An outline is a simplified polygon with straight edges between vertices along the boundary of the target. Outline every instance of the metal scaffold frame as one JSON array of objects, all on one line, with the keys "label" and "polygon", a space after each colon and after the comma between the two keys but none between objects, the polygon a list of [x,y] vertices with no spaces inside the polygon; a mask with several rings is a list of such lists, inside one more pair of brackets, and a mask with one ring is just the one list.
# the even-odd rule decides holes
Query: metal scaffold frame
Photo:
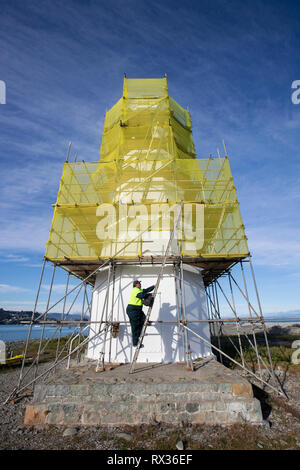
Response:
[{"label": "metal scaffold frame", "polygon": [[[33,311],[29,326],[18,383],[5,402],[16,397],[65,363],[68,369],[73,356],[79,363],[81,353],[90,342],[103,335],[103,343],[95,371],[105,370],[106,345],[109,340],[109,363],[111,359],[112,329],[114,324],[115,272],[117,266],[155,264],[161,267],[154,291],[154,299],[165,265],[173,266],[174,271],[177,317],[172,321],[150,320],[150,306],[130,369],[132,374],[139,352],[139,348],[148,325],[156,322],[179,326],[186,366],[193,373],[194,368],[189,341],[191,334],[209,345],[222,363],[227,359],[259,383],[284,396],[285,392],[275,374],[254,273],[224,142],[225,158],[220,158],[195,159],[189,112],[180,107],[169,95],[166,80],[150,80],[151,94],[143,97],[139,80],[124,79],[124,97],[106,114],[100,161],[85,163],[69,163],[70,145],[61,180],[45,257],[43,263]],[[137,206],[143,204],[147,209],[158,202],[171,206],[180,202],[180,210],[174,225],[164,256],[144,256],[142,250],[135,250],[134,243],[142,245],[144,233],[154,228],[159,218],[132,239],[130,233],[122,238],[123,232],[108,238],[112,249],[107,253],[105,243],[96,237],[97,209],[100,204],[108,202],[114,208],[122,209],[122,205]],[[193,250],[185,248],[186,240],[178,238],[178,254],[172,255],[169,251],[184,204],[204,205],[206,213],[203,224],[203,246]],[[184,286],[184,263],[200,268],[206,292],[208,318],[188,321]],[[99,320],[91,320],[92,303],[87,290],[95,284],[96,274],[107,268],[107,288]],[[52,273],[44,313],[37,314],[40,294],[47,262],[52,263]],[[66,273],[64,295],[52,303],[56,267],[61,267]],[[36,324],[42,324],[42,329],[37,352],[27,368],[32,330]],[[39,374],[39,365],[50,341],[57,337],[55,359]],[[192,330],[193,324],[202,322],[210,324],[211,342]],[[245,352],[245,343],[255,352],[257,371],[248,364]],[[82,299],[80,320],[69,320],[71,312],[78,299]],[[250,297],[250,290],[244,268],[249,267],[257,308]],[[62,341],[62,328],[68,325],[77,327],[66,341]],[[58,305],[62,305],[60,320],[49,319],[49,314]],[[262,333],[267,357],[260,353],[257,329]],[[224,338],[226,336],[236,355],[232,356],[223,349]],[[248,316],[241,315],[237,295],[245,302]],[[225,319],[221,300],[229,307],[232,317]],[[236,341],[225,332],[228,325],[234,325]],[[46,325],[54,325],[52,336],[44,338]],[[77,285],[69,288],[70,275],[81,280]],[[240,270],[241,283],[232,273],[237,266]],[[85,337],[83,332],[92,326],[95,332]],[[85,315],[89,312],[90,320],[85,322]],[[245,325],[250,326],[250,332],[245,330]],[[129,320],[117,323],[130,324]]]},{"label": "metal scaffold frame", "polygon": [[[267,332],[255,279],[251,256],[242,259],[235,265],[240,267],[240,272],[244,286],[240,286],[233,274],[233,269],[226,270],[211,282],[205,286],[207,298],[208,319],[196,320],[186,320],[183,281],[183,266],[182,255],[175,259],[168,260],[166,256],[164,265],[173,265],[175,274],[177,318],[172,321],[154,321],[146,320],[145,324],[162,323],[180,326],[183,339],[184,353],[187,369],[193,371],[194,361],[191,360],[188,334],[196,336],[199,340],[209,345],[218,356],[218,360],[223,363],[224,358],[237,366],[251,379],[255,379],[256,383],[268,388],[287,398],[286,393],[283,388],[275,373],[268,341]],[[113,297],[109,308],[109,288],[107,291],[100,320],[94,321],[84,321],[84,315],[91,312],[91,301],[88,297],[87,288],[90,277],[108,265],[108,283],[112,282],[114,292],[114,278],[115,266],[127,263],[113,260],[113,258],[103,263],[72,289],[68,289],[70,277],[70,272],[66,273],[65,294],[50,306],[50,300],[53,289],[56,265],[52,261],[53,269],[45,312],[35,317],[36,311],[47,260],[44,259],[33,312],[29,324],[29,331],[25,346],[18,384],[8,397],[5,402],[21,395],[24,390],[32,390],[32,386],[40,380],[56,370],[56,367],[65,363],[68,369],[70,364],[70,358],[77,353],[77,362],[81,361],[79,353],[93,340],[101,335],[105,336],[103,347],[95,370],[105,370],[105,351],[108,332],[110,332],[109,345],[111,351],[112,328],[115,321],[113,317],[114,303]],[[43,325],[37,353],[25,371],[25,366],[28,359],[28,347],[30,342],[32,329],[35,324]],[[58,331],[57,346],[55,358],[44,371],[38,374],[40,359],[50,342],[55,336]],[[210,324],[211,342],[193,331],[192,324],[204,322]],[[249,287],[246,281],[244,264],[249,265],[258,308],[254,307],[253,302],[249,297]],[[239,316],[234,295],[233,285],[245,301],[249,316]],[[82,296],[81,320],[68,320],[68,316],[81,292]],[[245,358],[242,337],[256,356],[257,370],[250,367]],[[63,306],[60,320],[47,319],[48,313],[62,301]],[[227,354],[222,347],[222,341],[224,337],[228,339],[240,360]],[[64,345],[60,347],[62,336],[62,326],[72,326],[77,327],[66,341]],[[220,306],[221,296],[233,313],[233,318],[224,318]],[[259,351],[257,336],[258,332],[263,333],[264,343],[267,357],[263,358]],[[229,324],[236,329],[237,346],[229,335],[224,331]],[[46,325],[51,325],[56,327],[50,337],[44,340],[44,329]],[[94,335],[85,337],[82,333],[92,325],[96,331]],[[77,292],[71,302],[71,306],[66,309],[67,297]],[[223,284],[225,279],[231,299],[226,294]],[[33,376],[26,382],[26,377],[33,368]],[[73,341],[78,337],[78,344],[72,349]],[[156,261],[152,259],[152,263],[162,264],[161,259]],[[129,325],[129,321],[117,321]],[[132,372],[135,363],[134,359],[131,366]],[[245,330],[245,326],[250,327],[250,332]]]}]

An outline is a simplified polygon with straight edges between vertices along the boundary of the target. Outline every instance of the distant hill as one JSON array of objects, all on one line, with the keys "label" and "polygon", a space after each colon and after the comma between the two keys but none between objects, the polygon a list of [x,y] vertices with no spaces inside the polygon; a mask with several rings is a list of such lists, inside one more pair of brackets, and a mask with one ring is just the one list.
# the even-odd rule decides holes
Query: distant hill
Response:
[{"label": "distant hill", "polygon": [[300,310],[294,310],[292,311],[283,312],[271,313],[265,313],[263,318],[267,321],[300,321]]},{"label": "distant hill", "polygon": [[[0,307],[0,324],[16,324],[21,322],[19,321],[27,321],[31,320],[33,311],[16,311],[6,310]],[[61,313],[47,313],[47,319],[51,320],[61,320]],[[67,316],[69,320],[80,320],[82,315],[78,314],[71,314]],[[36,312],[34,316],[35,319],[39,317],[41,313]],[[88,317],[84,317],[83,320],[88,322]]]},{"label": "distant hill", "polygon": [[[270,313],[263,313],[264,320],[267,322],[276,322],[274,321],[283,322],[300,322],[300,310],[293,310],[291,311],[284,312]],[[247,314],[240,314],[237,316],[241,319],[242,319],[250,316]],[[232,315],[222,315],[221,318],[236,318]],[[255,315],[253,315],[253,318],[255,318]]]}]

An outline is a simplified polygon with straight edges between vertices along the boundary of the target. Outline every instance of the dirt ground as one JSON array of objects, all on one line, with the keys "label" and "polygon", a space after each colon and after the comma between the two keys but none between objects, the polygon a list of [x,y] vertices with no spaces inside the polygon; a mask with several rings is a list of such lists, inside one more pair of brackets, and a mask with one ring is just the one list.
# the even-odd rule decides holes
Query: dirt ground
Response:
[{"label": "dirt ground", "polygon": [[[19,368],[0,373],[0,450],[7,450],[140,450],[213,450],[268,450],[300,450],[300,366],[290,366],[285,368],[277,366],[277,374],[289,398],[288,400],[278,396],[271,390],[264,390],[260,387],[253,385],[255,395],[261,402],[264,419],[263,425],[256,425],[244,424],[228,426],[220,425],[188,425],[182,424],[180,428],[162,424],[145,425],[130,427],[90,427],[28,426],[23,425],[24,414],[26,405],[30,403],[32,396],[28,395],[12,403],[3,404],[15,386],[19,376]],[[42,367],[48,367],[45,363]]]}]

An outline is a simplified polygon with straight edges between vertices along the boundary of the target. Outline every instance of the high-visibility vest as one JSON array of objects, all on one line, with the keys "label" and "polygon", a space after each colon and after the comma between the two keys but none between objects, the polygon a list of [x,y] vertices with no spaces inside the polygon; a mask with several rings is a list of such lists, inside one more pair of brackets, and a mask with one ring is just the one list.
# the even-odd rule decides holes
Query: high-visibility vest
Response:
[{"label": "high-visibility vest", "polygon": [[131,294],[129,302],[130,305],[142,306],[142,299],[140,299],[137,297],[136,296],[137,294],[143,292],[143,289],[140,289],[136,287],[134,287],[131,293]]}]

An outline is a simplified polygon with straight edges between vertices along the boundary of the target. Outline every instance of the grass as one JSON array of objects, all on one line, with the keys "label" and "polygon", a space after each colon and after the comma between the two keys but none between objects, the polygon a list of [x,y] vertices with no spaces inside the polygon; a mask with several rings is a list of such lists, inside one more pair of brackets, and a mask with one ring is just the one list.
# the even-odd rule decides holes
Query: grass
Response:
[{"label": "grass", "polygon": [[[107,442],[108,449],[123,450],[142,450],[146,449],[167,451],[176,449],[177,441],[184,441],[184,449],[195,450],[276,450],[299,449],[300,436],[291,426],[283,432],[269,433],[262,429],[245,423],[230,426],[230,431],[226,428],[220,426],[198,425],[185,425],[179,429],[174,426],[145,425],[130,427],[121,430],[132,435],[131,441],[120,438],[109,432],[100,430],[96,437],[98,442]],[[300,365],[292,365],[291,356],[294,351],[291,347],[292,342],[300,337],[292,335],[271,335],[270,350],[274,367],[280,365],[286,370],[292,371],[300,377]],[[265,394],[265,405],[271,409],[276,410],[276,414],[284,417],[289,413],[295,418],[300,420],[300,412],[290,405],[286,400]],[[91,449],[91,440],[86,438],[84,434],[78,435],[67,441],[70,449],[74,447],[81,449]],[[257,360],[256,355],[246,339],[242,337],[242,342],[245,358],[254,371],[257,367]],[[40,358],[43,362],[52,360],[56,356],[57,338],[48,342],[47,349]],[[221,344],[224,351],[240,363],[240,357],[227,337],[222,337]],[[257,335],[258,348],[259,352],[267,364],[269,363],[263,335]],[[38,352],[39,343],[31,343],[28,349],[28,356],[32,358]],[[238,336],[230,337],[235,346],[239,347]],[[60,347],[66,345],[68,338],[61,338]],[[225,365],[233,368],[238,367],[226,360]],[[0,366],[2,371],[9,370],[12,366]],[[14,355],[22,352],[21,348],[14,348]],[[214,344],[218,347],[217,338],[213,338]],[[194,434],[198,434],[198,440],[193,439]],[[76,339],[73,343],[73,348],[78,344]],[[20,363],[14,366],[19,367]],[[72,356],[76,357],[76,353]]]},{"label": "grass", "polygon": [[[273,366],[275,367],[279,365],[285,368],[292,367],[300,370],[300,365],[294,366],[291,362],[291,357],[294,351],[291,347],[294,340],[299,339],[299,335],[271,335],[269,338],[269,345]],[[220,338],[221,350],[236,361],[240,363],[241,359],[237,351],[239,348],[239,341],[238,336],[232,336],[230,337],[224,336]],[[241,341],[244,357],[254,373],[257,368],[257,355],[245,336],[241,336]],[[51,339],[48,343],[44,351],[40,356],[40,363],[46,362],[50,362],[55,359],[58,339]],[[265,363],[269,366],[269,357],[263,333],[258,333],[256,336],[258,351]],[[39,342],[33,342],[29,344],[26,359],[26,364],[30,364],[37,354],[39,346]],[[12,364],[0,365],[0,373],[8,371],[20,366],[23,359],[19,359]],[[62,337],[60,340],[60,350],[65,348],[61,358],[68,354],[69,347],[69,343],[67,344],[69,337]],[[224,365],[233,369],[239,367],[222,355],[222,360]],[[22,354],[24,346],[14,347],[14,355]],[[218,338],[212,336],[212,344],[219,348]],[[72,350],[79,344],[79,338],[76,338],[73,342]],[[41,351],[48,341],[49,340],[43,340]],[[214,350],[219,362],[220,360],[220,354]],[[71,359],[76,358],[77,352],[71,355]],[[249,335],[250,340],[253,344],[253,337]],[[82,354],[86,350],[86,345],[81,352]]]},{"label": "grass", "polygon": [[[269,338],[269,348],[272,361],[274,367],[279,365],[284,366],[290,366],[292,354],[295,350],[291,348],[291,346],[294,340],[299,339],[299,335],[273,335]],[[236,361],[240,363],[241,359],[238,352],[240,349],[239,340],[238,336],[225,337],[225,336],[220,338],[221,350]],[[241,343],[244,357],[247,363],[249,364],[254,372],[258,366],[256,353],[245,336],[241,336]],[[269,366],[270,364],[268,352],[263,334],[256,334],[257,348],[259,354],[265,363]],[[223,363],[228,367],[233,368],[237,367],[234,363],[230,361],[224,356],[222,356]],[[212,343],[217,347],[219,347],[218,337],[212,337]],[[220,354],[214,350],[214,352],[220,361]],[[253,337],[249,334],[249,338],[253,345]]]},{"label": "grass", "polygon": [[[170,450],[176,450],[176,442],[183,441],[185,449],[194,450],[260,450],[265,449],[277,450],[298,449],[299,436],[292,431],[286,432],[276,436],[268,434],[254,426],[246,424],[235,424],[230,426],[230,432],[225,428],[220,426],[198,425],[187,426],[179,429],[168,427],[162,430],[165,435],[164,437],[159,437],[160,429],[154,425],[146,425],[142,427],[134,427],[125,431],[132,435],[132,440],[128,442],[124,439],[106,435],[105,440],[108,440],[111,448],[118,450],[142,450],[146,449],[167,451]],[[197,440],[191,438],[195,435],[199,436]]]},{"label": "grass", "polygon": [[[39,363],[50,362],[56,358],[56,354],[58,342],[57,338],[49,340],[45,339],[42,343],[40,351],[44,351],[40,355]],[[26,356],[25,364],[30,364],[37,354],[39,349],[39,343],[40,342],[37,341],[29,343]],[[3,364],[0,365],[0,373],[7,372],[16,368],[20,367],[22,363],[22,358],[21,358],[14,361],[13,363]],[[70,337],[61,337],[59,344],[59,351],[63,350],[63,354],[60,357],[61,359],[69,353],[69,349],[70,343],[68,341]],[[13,352],[14,356],[20,355],[24,353],[24,345],[14,347]],[[72,349],[76,348],[79,344],[80,338],[78,337],[73,341],[72,345]],[[77,351],[71,355],[71,359],[77,357]],[[85,345],[80,351],[82,353],[85,351],[86,347]],[[45,350],[43,350],[45,346]]]}]

